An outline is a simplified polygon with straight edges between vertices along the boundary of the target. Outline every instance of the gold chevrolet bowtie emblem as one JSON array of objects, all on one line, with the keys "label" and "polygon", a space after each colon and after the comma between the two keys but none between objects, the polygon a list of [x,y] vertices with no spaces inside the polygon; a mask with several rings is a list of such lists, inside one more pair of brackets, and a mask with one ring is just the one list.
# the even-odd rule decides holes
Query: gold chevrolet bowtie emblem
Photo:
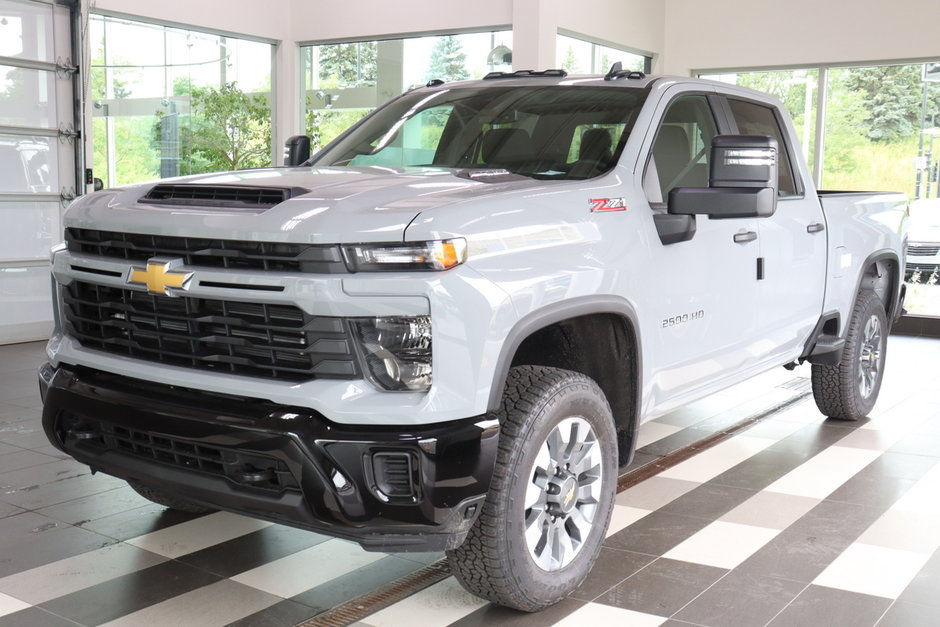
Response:
[{"label": "gold chevrolet bowtie emblem", "polygon": [[188,284],[193,275],[193,272],[176,271],[175,268],[183,265],[183,260],[178,258],[163,258],[158,257],[148,259],[146,269],[131,267],[127,281],[132,284],[145,285],[149,293],[171,296],[176,296],[170,289],[179,289],[184,290],[188,288]]}]

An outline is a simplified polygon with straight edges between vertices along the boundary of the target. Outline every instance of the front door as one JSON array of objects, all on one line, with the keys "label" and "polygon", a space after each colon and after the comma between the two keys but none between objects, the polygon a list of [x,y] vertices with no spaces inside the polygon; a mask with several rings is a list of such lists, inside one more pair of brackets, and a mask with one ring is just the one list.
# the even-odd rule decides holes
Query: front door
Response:
[{"label": "front door", "polygon": [[[654,236],[642,292],[650,301],[644,304],[647,332],[644,336],[644,353],[648,367],[650,402],[648,413],[661,414],[685,403],[743,374],[754,364],[756,348],[758,282],[755,277],[759,253],[756,218],[710,219],[704,215],[697,215],[695,235],[687,241],[664,245]],[[665,212],[670,190],[677,187],[708,187],[708,165],[712,139],[719,130],[710,98],[703,94],[687,94],[673,98],[664,109],[655,134],[640,162],[644,170],[644,188],[650,213]]]}]

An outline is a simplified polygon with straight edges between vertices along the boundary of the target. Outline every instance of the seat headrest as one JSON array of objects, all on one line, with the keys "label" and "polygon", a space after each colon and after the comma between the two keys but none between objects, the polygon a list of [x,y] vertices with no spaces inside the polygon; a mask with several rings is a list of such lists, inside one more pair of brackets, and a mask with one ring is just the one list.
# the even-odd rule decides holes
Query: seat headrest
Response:
[{"label": "seat headrest", "polygon": [[611,136],[608,130],[601,128],[586,129],[581,136],[581,142],[579,152],[579,160],[591,160],[607,162],[611,156],[612,141]]},{"label": "seat headrest", "polygon": [[532,149],[530,137],[524,129],[512,128],[499,128],[490,130],[484,135],[481,148],[481,154],[483,162],[489,164],[497,164],[523,161],[532,158]]},{"label": "seat headrest", "polygon": [[661,161],[665,158],[673,160],[682,160],[686,161],[690,158],[689,149],[690,145],[688,135],[683,127],[666,124],[661,127],[654,148],[654,153],[657,159]]}]

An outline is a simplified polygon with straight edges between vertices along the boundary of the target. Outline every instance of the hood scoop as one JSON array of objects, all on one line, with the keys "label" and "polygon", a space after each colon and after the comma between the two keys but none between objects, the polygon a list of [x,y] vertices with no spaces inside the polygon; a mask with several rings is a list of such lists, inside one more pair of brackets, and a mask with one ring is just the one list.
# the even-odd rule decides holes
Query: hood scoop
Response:
[{"label": "hood scoop", "polygon": [[308,193],[307,189],[292,187],[288,188],[234,185],[176,184],[158,184],[150,189],[138,202],[145,204],[166,205],[200,208],[212,207],[250,211],[255,212],[268,209],[283,202],[292,197]]}]

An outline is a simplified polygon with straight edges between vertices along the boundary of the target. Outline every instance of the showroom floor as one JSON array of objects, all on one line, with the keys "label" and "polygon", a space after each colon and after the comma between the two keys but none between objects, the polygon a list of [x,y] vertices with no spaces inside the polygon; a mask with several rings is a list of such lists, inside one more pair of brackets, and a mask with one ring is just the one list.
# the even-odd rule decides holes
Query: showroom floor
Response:
[{"label": "showroom floor", "polygon": [[[609,625],[846,625],[851,627],[936,624],[940,599],[940,400],[936,366],[940,361],[940,340],[893,336],[889,341],[888,367],[881,399],[870,419],[855,424],[824,421],[807,393],[807,369],[780,369],[644,425],[632,476],[646,477],[619,495],[614,519],[599,560],[589,578],[571,598],[540,614],[528,615],[497,608],[466,594],[450,576],[360,620],[360,625]],[[320,614],[324,624],[341,624],[331,608],[390,585],[438,560],[441,555],[367,553],[346,542],[225,513],[196,516],[168,512],[138,496],[121,481],[91,472],[52,449],[41,432],[35,369],[43,358],[42,343],[0,346],[0,626],[119,625],[196,625],[293,626]],[[706,438],[718,443],[677,464],[674,453]]]}]

